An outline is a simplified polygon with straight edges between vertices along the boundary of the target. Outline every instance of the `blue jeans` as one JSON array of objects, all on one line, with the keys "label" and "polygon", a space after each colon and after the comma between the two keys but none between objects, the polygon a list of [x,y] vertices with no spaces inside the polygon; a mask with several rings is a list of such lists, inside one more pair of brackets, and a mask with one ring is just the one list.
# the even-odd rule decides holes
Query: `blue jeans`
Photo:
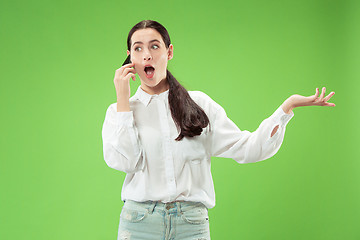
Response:
[{"label": "blue jeans", "polygon": [[120,216],[120,222],[118,232],[118,240],[146,240],[144,239],[154,240],[210,240],[210,232],[209,225],[208,210],[204,204],[197,202],[180,201],[169,203],[164,203],[156,201],[137,202],[130,200],[126,200],[122,209]]}]

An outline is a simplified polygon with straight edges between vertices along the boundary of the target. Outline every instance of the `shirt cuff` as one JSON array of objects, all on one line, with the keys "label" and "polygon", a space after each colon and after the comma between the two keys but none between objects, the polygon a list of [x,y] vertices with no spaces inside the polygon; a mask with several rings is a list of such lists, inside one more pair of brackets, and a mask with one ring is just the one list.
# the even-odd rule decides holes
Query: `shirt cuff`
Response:
[{"label": "shirt cuff", "polygon": [[291,119],[294,115],[294,113],[291,109],[291,112],[288,114],[285,113],[281,106],[271,115],[271,118],[276,122],[280,122],[282,126],[285,126]]},{"label": "shirt cuff", "polygon": [[124,126],[127,127],[132,127],[133,125],[133,120],[134,122],[133,115],[133,111],[128,111],[130,112],[116,112],[116,124],[120,127]]}]

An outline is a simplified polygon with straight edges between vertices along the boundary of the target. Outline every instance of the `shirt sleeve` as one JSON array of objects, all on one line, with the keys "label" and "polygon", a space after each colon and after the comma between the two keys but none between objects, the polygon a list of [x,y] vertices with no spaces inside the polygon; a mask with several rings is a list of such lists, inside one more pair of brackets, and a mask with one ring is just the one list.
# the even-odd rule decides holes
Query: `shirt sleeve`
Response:
[{"label": "shirt sleeve", "polygon": [[[271,116],[262,121],[258,128],[253,133],[246,130],[240,130],[234,122],[228,118],[224,109],[219,104],[216,111],[210,136],[210,151],[212,156],[218,157],[231,158],[240,163],[248,163],[260,161],[270,158],[278,151],[283,141],[285,132],[286,125],[294,115],[293,111],[287,115],[280,106]],[[271,138],[271,134],[273,130],[278,124],[279,126],[275,134]]]},{"label": "shirt sleeve", "polygon": [[144,168],[145,160],[145,154],[139,140],[137,128],[134,123],[133,112],[116,112],[116,102],[108,107],[102,129],[103,151],[104,159],[108,166],[117,170],[127,173],[133,173],[141,170]]}]

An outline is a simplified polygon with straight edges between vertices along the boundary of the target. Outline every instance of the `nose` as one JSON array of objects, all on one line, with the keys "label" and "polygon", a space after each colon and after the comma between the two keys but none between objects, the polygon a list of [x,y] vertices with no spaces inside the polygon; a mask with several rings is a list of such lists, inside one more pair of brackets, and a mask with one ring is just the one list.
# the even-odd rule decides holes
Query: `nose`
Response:
[{"label": "nose", "polygon": [[145,55],[147,56],[144,56],[144,60],[146,60],[147,61],[152,59],[153,58],[149,55]]},{"label": "nose", "polygon": [[143,56],[145,61],[151,60],[152,58],[151,54],[149,54],[151,53],[147,51],[143,54],[145,55]]}]

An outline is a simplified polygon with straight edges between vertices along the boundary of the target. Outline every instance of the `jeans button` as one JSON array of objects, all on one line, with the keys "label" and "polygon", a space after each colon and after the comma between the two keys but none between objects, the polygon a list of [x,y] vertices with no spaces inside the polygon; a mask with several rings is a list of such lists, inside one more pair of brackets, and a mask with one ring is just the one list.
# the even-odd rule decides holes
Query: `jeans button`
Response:
[{"label": "jeans button", "polygon": [[168,210],[173,207],[173,203],[172,203],[168,205],[166,205],[166,209]]}]

